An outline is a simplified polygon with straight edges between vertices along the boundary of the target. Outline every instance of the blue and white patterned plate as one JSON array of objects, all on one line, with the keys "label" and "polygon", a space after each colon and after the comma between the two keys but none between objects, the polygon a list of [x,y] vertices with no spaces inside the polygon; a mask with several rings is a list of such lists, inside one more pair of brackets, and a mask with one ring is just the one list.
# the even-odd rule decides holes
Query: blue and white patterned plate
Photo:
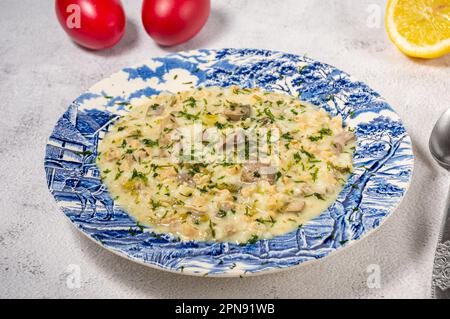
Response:
[{"label": "blue and white patterned plate", "polygon": [[[192,275],[227,276],[241,276],[277,270],[319,259],[360,239],[378,227],[395,209],[407,190],[413,167],[413,157],[411,141],[399,117],[380,95],[361,82],[355,80],[347,74],[331,66],[305,57],[273,51],[249,49],[224,49],[182,52],[148,60],[135,66],[127,68],[98,83],[75,100],[57,123],[47,145],[45,163],[48,187],[65,214],[82,232],[108,249],[137,262],[170,271]],[[155,235],[151,229],[142,227],[120,207],[116,206],[108,191],[101,181],[99,171],[95,164],[98,142],[117,118],[126,113],[128,104],[139,104],[145,97],[165,91],[176,92],[195,86],[230,86],[259,87],[265,90],[284,92],[315,104],[334,115],[341,114],[346,125],[355,129],[358,141],[354,157],[355,170],[334,204],[319,216],[296,230],[281,236],[242,246],[230,243],[181,242],[168,235]]]}]

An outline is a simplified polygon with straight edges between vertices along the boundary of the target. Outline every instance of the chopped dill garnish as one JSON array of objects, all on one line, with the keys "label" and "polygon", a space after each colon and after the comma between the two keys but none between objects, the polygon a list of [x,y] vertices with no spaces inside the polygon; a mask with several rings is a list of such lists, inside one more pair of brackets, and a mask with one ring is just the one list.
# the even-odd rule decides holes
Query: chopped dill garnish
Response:
[{"label": "chopped dill garnish", "polygon": [[287,132],[283,134],[282,133],[281,138],[291,141],[290,140],[294,139],[293,138],[290,133],[291,132]]},{"label": "chopped dill garnish", "polygon": [[162,206],[162,204],[158,201],[156,201],[153,199],[150,200],[150,205],[151,205],[153,210],[154,210]]},{"label": "chopped dill garnish", "polygon": [[148,178],[147,177],[144,173],[140,172],[139,172],[135,169],[133,169],[132,176],[131,175],[130,180],[139,179],[140,179],[146,183],[148,182]]},{"label": "chopped dill garnish", "polygon": [[312,180],[315,182],[317,180],[318,176],[319,167],[318,169],[316,166],[315,170],[311,173]]},{"label": "chopped dill garnish", "polygon": [[214,239],[216,237],[216,233],[214,227],[215,225],[210,219],[209,224],[209,228]]},{"label": "chopped dill garnish", "polygon": [[247,242],[247,244],[255,244],[258,240],[259,239],[257,235],[256,234],[252,234],[250,239]]},{"label": "chopped dill garnish", "polygon": [[275,179],[275,181],[277,181],[281,178],[282,174],[279,170],[276,174]]},{"label": "chopped dill garnish", "polygon": [[214,126],[215,125],[218,129],[224,129],[226,126],[226,124],[223,124],[219,122],[215,122]]},{"label": "chopped dill garnish", "polygon": [[310,159],[314,159],[315,157],[315,156],[304,149],[302,145],[300,152],[304,154]]},{"label": "chopped dill garnish", "polygon": [[181,111],[179,113],[178,111],[179,117],[183,117],[187,119],[188,120],[198,120],[199,118],[199,114],[192,114],[187,112]]},{"label": "chopped dill garnish", "polygon": [[275,121],[275,117],[269,108],[265,108],[264,111],[263,111],[266,116],[268,116],[272,123],[273,122]]},{"label": "chopped dill garnish", "polygon": [[[196,101],[197,102],[194,97],[193,98],[192,96],[187,99],[182,102],[193,109],[196,105]],[[187,83],[182,83],[185,84]]]},{"label": "chopped dill garnish", "polygon": [[262,224],[266,224],[265,223],[271,224],[272,227],[275,224],[276,220],[271,216],[269,216],[269,217],[265,219],[261,218],[257,218],[256,221]]},{"label": "chopped dill garnish", "polygon": [[314,194],[305,195],[305,197],[311,197],[313,196],[320,200],[325,200],[323,196],[319,193],[312,193]]},{"label": "chopped dill garnish", "polygon": [[313,135],[308,137],[309,140],[314,142],[322,139],[326,136],[330,136],[334,133],[333,132],[331,129],[327,128],[323,128],[319,131],[319,135]]},{"label": "chopped dill garnish", "polygon": [[142,142],[145,145],[150,147],[154,147],[159,145],[159,140],[143,139]]}]

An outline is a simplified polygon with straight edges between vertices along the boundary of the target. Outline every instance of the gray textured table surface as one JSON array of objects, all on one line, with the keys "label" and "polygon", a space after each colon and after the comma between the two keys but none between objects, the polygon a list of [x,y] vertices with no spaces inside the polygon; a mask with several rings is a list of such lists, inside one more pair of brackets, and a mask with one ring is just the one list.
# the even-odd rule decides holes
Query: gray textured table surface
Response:
[{"label": "gray textured table surface", "polygon": [[[0,155],[0,297],[72,298],[115,297],[145,298],[198,297],[227,298],[236,297],[289,298],[324,297],[379,297],[428,298],[433,257],[448,184],[447,175],[435,165],[428,152],[427,140],[433,124],[443,110],[450,106],[450,56],[430,61],[410,59],[401,54],[388,40],[382,21],[385,3],[377,0],[325,0],[319,1],[227,0],[213,1],[213,11],[205,29],[191,42],[169,50],[181,50],[197,48],[248,47],[273,49],[308,55],[342,69],[369,84],[391,103],[403,119],[413,140],[416,157],[415,169],[410,190],[399,208],[379,230],[359,243],[320,262],[277,274],[240,279],[196,278],[171,274],[137,265],[103,249],[80,234],[58,209],[46,186],[43,164],[45,142],[57,119],[75,97],[99,80],[125,66],[136,63],[148,57],[164,54],[168,51],[156,46],[143,30],[140,21],[140,1],[125,0],[129,23],[126,36],[119,46],[109,51],[94,53],[80,49],[69,40],[59,27],[53,11],[53,0],[0,0]],[[380,269],[380,288],[368,288],[367,281],[372,269]],[[80,288],[74,288],[66,283],[74,268],[79,267],[81,278]]]}]

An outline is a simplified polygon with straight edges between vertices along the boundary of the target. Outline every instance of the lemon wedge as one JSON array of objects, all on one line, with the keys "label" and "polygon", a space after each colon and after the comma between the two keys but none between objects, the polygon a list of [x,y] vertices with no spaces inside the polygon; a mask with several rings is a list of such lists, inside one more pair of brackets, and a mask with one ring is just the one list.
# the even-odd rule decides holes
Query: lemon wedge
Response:
[{"label": "lemon wedge", "polygon": [[442,56],[450,52],[450,0],[389,0],[385,18],[386,29],[390,38],[399,49],[408,56],[424,58],[434,58]]}]

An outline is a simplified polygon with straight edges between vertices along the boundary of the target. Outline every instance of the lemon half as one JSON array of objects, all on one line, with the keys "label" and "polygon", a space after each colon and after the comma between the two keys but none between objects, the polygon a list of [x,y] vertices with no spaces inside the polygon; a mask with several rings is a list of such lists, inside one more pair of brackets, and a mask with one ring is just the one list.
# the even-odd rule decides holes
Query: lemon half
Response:
[{"label": "lemon half", "polygon": [[385,19],[386,27],[389,37],[400,50],[408,56],[424,58],[435,58],[450,53],[450,0],[389,0]]}]

